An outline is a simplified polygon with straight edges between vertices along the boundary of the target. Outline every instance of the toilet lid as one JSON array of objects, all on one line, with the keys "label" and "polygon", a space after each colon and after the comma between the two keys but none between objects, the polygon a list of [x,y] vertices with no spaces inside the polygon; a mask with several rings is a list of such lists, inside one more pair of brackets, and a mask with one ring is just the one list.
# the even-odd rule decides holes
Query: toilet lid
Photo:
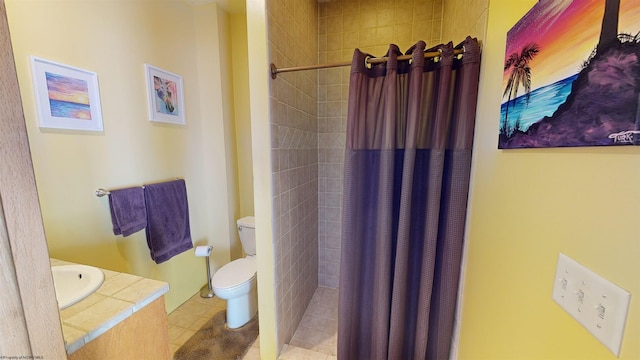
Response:
[{"label": "toilet lid", "polygon": [[228,288],[237,286],[251,279],[256,273],[256,262],[254,258],[242,258],[230,262],[222,267],[215,273],[212,279],[212,284],[214,288]]}]

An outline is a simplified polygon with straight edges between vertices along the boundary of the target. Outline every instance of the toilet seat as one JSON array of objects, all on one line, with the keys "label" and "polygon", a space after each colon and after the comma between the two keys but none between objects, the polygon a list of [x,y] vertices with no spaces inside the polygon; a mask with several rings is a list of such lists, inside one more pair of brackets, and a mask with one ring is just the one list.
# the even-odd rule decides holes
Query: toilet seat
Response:
[{"label": "toilet seat", "polygon": [[232,261],[221,268],[215,273],[212,279],[212,285],[214,289],[225,290],[229,290],[244,285],[255,277],[257,268],[255,258],[251,257],[243,258]]}]

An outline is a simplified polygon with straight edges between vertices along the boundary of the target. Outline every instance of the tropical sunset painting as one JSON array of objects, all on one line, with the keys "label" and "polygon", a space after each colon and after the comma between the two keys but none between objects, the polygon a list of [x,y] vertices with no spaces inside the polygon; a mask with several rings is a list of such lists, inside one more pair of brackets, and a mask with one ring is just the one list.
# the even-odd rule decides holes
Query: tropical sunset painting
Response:
[{"label": "tropical sunset painting", "polygon": [[53,73],[45,72],[46,81],[50,108],[52,117],[69,118],[81,120],[91,120],[91,111],[90,106],[88,85],[87,81]]},{"label": "tropical sunset painting", "polygon": [[541,0],[507,33],[498,149],[627,145],[640,144],[640,118],[638,105],[640,92],[640,2],[636,0]]}]

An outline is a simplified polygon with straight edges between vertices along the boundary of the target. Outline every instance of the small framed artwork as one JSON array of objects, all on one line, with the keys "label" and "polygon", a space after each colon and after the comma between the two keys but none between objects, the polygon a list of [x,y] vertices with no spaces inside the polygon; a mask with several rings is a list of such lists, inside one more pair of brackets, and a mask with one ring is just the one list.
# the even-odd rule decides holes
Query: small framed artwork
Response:
[{"label": "small framed artwork", "polygon": [[185,120],[183,86],[182,76],[160,69],[145,63],[145,68],[147,91],[149,115],[151,121],[185,125]]},{"label": "small framed artwork", "polygon": [[103,131],[103,126],[99,92],[97,74],[90,71],[32,56],[30,58],[33,82],[39,125],[42,128],[62,129],[88,131]]}]

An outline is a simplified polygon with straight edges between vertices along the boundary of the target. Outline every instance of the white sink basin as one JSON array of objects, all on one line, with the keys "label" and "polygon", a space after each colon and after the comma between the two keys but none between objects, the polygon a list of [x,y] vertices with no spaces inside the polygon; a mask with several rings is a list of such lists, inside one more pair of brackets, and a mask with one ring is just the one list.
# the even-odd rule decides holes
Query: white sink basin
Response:
[{"label": "white sink basin", "polygon": [[90,266],[74,264],[74,265],[51,266],[52,270],[56,296],[58,304],[60,310],[64,309],[80,301],[95,292],[102,284],[104,280],[104,273],[98,268]]}]

